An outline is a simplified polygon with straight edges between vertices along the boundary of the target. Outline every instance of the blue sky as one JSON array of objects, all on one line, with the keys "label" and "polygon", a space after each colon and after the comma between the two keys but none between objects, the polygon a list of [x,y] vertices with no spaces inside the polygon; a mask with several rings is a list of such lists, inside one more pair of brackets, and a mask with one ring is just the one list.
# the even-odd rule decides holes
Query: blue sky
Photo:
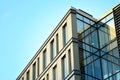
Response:
[{"label": "blue sky", "polygon": [[81,9],[91,14],[95,17],[97,18],[105,12],[120,2],[119,0],[50,0],[52,1],[48,0],[0,0],[0,77],[1,75],[0,79],[3,80],[15,80],[19,74],[27,64],[40,47],[58,23],[59,22],[70,7],[71,6]]}]

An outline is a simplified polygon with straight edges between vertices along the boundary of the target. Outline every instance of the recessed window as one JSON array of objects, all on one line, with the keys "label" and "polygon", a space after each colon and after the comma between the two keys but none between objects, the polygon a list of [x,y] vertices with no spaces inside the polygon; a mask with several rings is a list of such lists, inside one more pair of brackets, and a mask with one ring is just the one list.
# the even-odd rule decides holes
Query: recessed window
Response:
[{"label": "recessed window", "polygon": [[53,80],[58,80],[57,77],[57,67],[56,65],[53,69]]},{"label": "recessed window", "polygon": [[45,69],[46,65],[46,48],[43,52],[43,71]]},{"label": "recessed window", "polygon": [[46,79],[49,80],[49,75],[48,73]]},{"label": "recessed window", "polygon": [[66,57],[65,55],[62,59],[62,77],[64,80],[67,75],[67,68],[66,61]]},{"label": "recessed window", "polygon": [[66,23],[63,27],[63,46],[65,46],[68,40],[68,32],[67,25]]},{"label": "recessed window", "polygon": [[50,53],[51,57],[51,62],[55,56],[54,47],[54,39],[53,39],[50,44],[50,51],[51,55]]},{"label": "recessed window", "polygon": [[24,80],[24,77],[22,77],[22,80]]},{"label": "recessed window", "polygon": [[72,69],[71,66],[71,50],[69,48],[68,52],[69,64],[69,71],[70,73]]},{"label": "recessed window", "polygon": [[39,77],[39,58],[38,56],[37,63],[38,63],[37,66],[37,74]]},{"label": "recessed window", "polygon": [[30,80],[30,71],[27,71],[26,76],[26,80]]},{"label": "recessed window", "polygon": [[36,76],[36,61],[33,65],[33,70],[32,77],[33,75],[33,80],[35,80]]},{"label": "recessed window", "polygon": [[57,55],[59,51],[59,37],[57,33],[56,35],[56,51]]}]

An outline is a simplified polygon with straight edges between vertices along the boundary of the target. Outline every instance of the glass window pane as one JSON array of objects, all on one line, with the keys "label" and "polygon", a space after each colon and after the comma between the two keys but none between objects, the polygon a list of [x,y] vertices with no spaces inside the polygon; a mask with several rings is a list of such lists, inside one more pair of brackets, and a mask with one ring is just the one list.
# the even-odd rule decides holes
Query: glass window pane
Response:
[{"label": "glass window pane", "polygon": [[30,80],[30,73],[31,72],[27,71],[26,76],[26,80]]},{"label": "glass window pane", "polygon": [[116,48],[112,51],[112,55],[118,58],[119,58],[119,55],[118,48]]},{"label": "glass window pane", "polygon": [[84,24],[84,30],[88,29],[90,26],[90,25],[84,22],[83,26]]},{"label": "glass window pane", "polygon": [[101,72],[100,59],[99,59],[94,62],[95,67],[94,65],[95,71],[95,77],[98,77],[96,78],[102,79]]},{"label": "glass window pane", "polygon": [[67,75],[67,70],[66,61],[66,57],[65,55],[62,59],[62,78],[64,79]]},{"label": "glass window pane", "polygon": [[53,69],[53,80],[58,80],[57,77],[58,76],[57,73],[57,67],[56,65]]},{"label": "glass window pane", "polygon": [[98,40],[97,31],[96,31],[92,33],[92,40],[91,45],[97,48],[98,48]]},{"label": "glass window pane", "polygon": [[103,77],[104,79],[108,77],[108,72],[107,61],[103,59],[102,60],[102,65],[103,73]]},{"label": "glass window pane", "polygon": [[77,30],[78,32],[83,29],[83,22],[79,20],[77,20]]},{"label": "glass window pane", "polygon": [[89,19],[84,17],[84,21],[89,24],[90,24],[90,20]]},{"label": "glass window pane", "polygon": [[63,27],[63,46],[65,46],[68,41],[68,30],[67,25],[66,23]]},{"label": "glass window pane", "polygon": [[106,18],[107,21],[113,18],[113,13],[109,14]]},{"label": "glass window pane", "polygon": [[50,44],[50,48],[51,60],[52,61],[55,56],[54,47],[54,39],[53,39]]},{"label": "glass window pane", "polygon": [[76,16],[78,19],[83,20],[83,16],[79,14],[76,15]]},{"label": "glass window pane", "polygon": [[33,65],[33,73],[32,74],[33,80],[35,80],[36,76],[36,61]]},{"label": "glass window pane", "polygon": [[24,77],[22,77],[22,80],[24,80]]},{"label": "glass window pane", "polygon": [[69,74],[72,70],[71,59],[71,50],[69,48],[68,52],[69,64]]},{"label": "glass window pane", "polygon": [[45,69],[46,65],[46,48],[43,52],[43,71]]},{"label": "glass window pane", "polygon": [[56,35],[56,52],[58,55],[59,51],[59,37],[57,33]]}]

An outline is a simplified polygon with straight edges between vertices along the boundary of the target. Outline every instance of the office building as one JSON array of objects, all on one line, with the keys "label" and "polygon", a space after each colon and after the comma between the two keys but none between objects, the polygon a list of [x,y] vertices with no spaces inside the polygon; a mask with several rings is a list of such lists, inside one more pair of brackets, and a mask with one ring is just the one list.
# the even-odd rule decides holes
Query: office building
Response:
[{"label": "office building", "polygon": [[96,19],[91,15],[87,13],[82,10],[71,7],[56,27],[47,39],[33,57],[30,61],[17,78],[16,80],[120,80],[120,4],[115,7],[104,14],[100,19]]}]

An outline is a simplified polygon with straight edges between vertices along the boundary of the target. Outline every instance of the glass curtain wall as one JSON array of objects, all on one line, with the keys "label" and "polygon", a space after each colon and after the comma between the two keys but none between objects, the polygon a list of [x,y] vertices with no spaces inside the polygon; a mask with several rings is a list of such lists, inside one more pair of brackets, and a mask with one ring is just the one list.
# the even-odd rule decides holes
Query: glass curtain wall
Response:
[{"label": "glass curtain wall", "polygon": [[[80,62],[80,67],[82,76],[81,79],[84,80],[103,80],[101,79],[108,80],[119,80],[120,78],[120,57],[118,51],[115,30],[113,15],[111,12],[110,14],[105,17],[98,22],[99,23],[93,24],[89,24],[87,20],[84,20],[84,17],[80,15],[77,14],[76,16],[77,22],[78,36],[79,44]],[[84,23],[88,23],[86,27],[84,24]],[[89,20],[88,18],[89,22],[91,22],[90,19]],[[83,18],[83,22],[82,20]]]}]

